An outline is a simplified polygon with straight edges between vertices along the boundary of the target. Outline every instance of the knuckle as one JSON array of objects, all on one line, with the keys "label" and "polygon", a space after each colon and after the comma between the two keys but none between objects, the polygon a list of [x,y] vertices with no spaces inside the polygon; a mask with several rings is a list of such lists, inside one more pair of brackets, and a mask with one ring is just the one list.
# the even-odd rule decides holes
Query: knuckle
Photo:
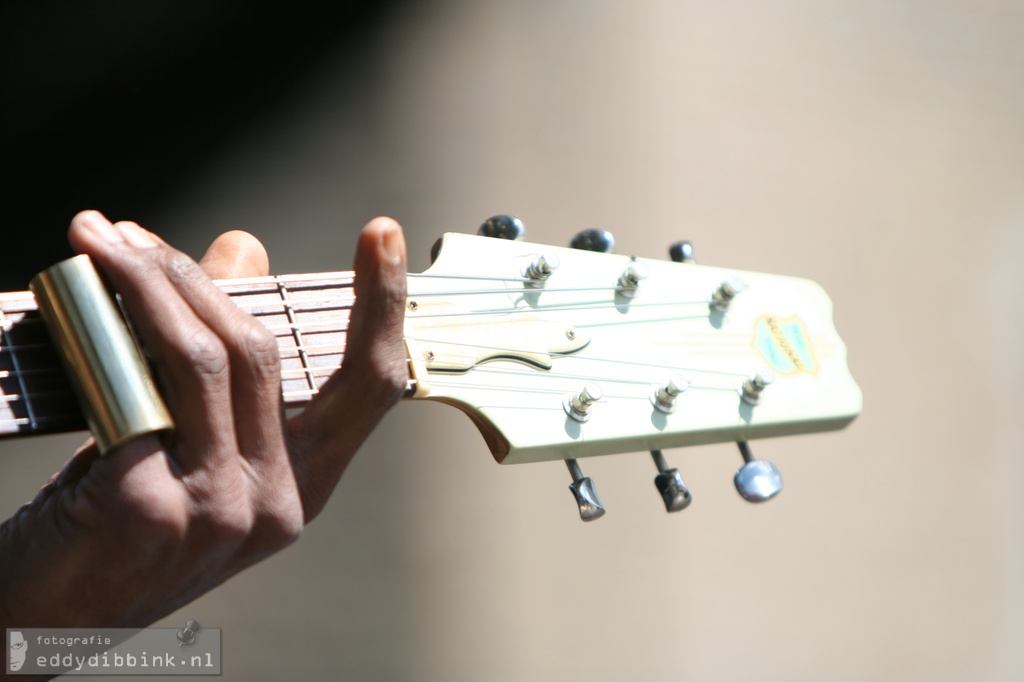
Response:
[{"label": "knuckle", "polygon": [[160,250],[161,267],[168,278],[173,282],[180,285],[191,285],[207,279],[205,274],[197,263],[186,255],[178,251],[169,248]]},{"label": "knuckle", "polygon": [[176,505],[162,504],[155,500],[151,499],[142,505],[135,505],[133,509],[134,517],[133,528],[138,537],[151,541],[155,538],[170,543],[180,543],[186,536],[190,526],[187,516],[181,507]]},{"label": "knuckle", "polygon": [[254,519],[250,509],[246,505],[216,504],[206,508],[196,517],[195,524],[204,539],[217,547],[224,548],[236,547],[244,543],[252,534],[254,526]]},{"label": "knuckle", "polygon": [[250,317],[244,324],[240,325],[233,341],[234,348],[249,369],[252,374],[260,383],[267,384],[275,383],[280,380],[280,354],[275,336],[264,326]]},{"label": "knuckle", "polygon": [[196,329],[180,338],[173,348],[173,353],[181,363],[191,367],[193,372],[205,382],[212,385],[220,385],[228,382],[229,364],[227,351],[223,343],[211,331],[204,329]]},{"label": "knuckle", "polygon": [[284,510],[268,512],[261,516],[257,524],[256,540],[253,549],[258,552],[279,550],[292,544],[298,540],[304,529],[304,519],[300,508],[296,510]]},{"label": "knuckle", "polygon": [[392,352],[382,352],[386,349],[381,349],[377,352],[372,353],[366,366],[368,374],[365,380],[366,387],[371,391],[376,403],[390,406],[399,400],[407,385],[408,375],[404,353]]},{"label": "knuckle", "polygon": [[[190,520],[187,507],[179,496],[171,494],[153,494],[144,488],[129,487],[119,495],[119,499],[111,506],[109,500],[88,500],[88,494],[78,500],[73,516],[79,519],[92,519],[96,523],[90,523],[100,535],[112,532],[117,534],[117,543],[127,547],[152,547],[175,546],[183,542],[188,535],[190,528]],[[111,515],[122,520],[114,525],[110,521]],[[82,514],[83,505],[91,509],[89,514]]]}]

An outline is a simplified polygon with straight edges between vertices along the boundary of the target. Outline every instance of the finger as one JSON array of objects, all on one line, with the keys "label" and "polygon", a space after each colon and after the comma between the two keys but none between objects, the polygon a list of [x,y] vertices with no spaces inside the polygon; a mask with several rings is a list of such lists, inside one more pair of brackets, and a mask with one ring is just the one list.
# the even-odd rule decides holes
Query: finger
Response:
[{"label": "finger", "polygon": [[257,238],[247,232],[236,230],[221,234],[211,245],[199,263],[202,268],[211,279],[221,279],[259,277],[267,276],[269,272],[269,263],[266,251]]},{"label": "finger", "polygon": [[323,387],[304,412],[291,421],[290,430],[296,441],[293,456],[307,523],[320,511],[354,453],[386,412],[401,396],[407,384],[408,373],[403,333],[406,297],[406,260],[405,245],[400,226],[390,218],[376,218],[367,225],[360,236],[355,262],[355,301],[349,322],[348,343],[342,368]]},{"label": "finger", "polygon": [[120,223],[117,228],[99,212],[89,211],[78,214],[72,222],[68,237],[75,249],[91,256],[112,282],[156,365],[165,388],[164,396],[175,419],[176,458],[185,471],[222,462],[236,449],[231,401],[230,368],[224,346],[213,331],[202,321],[165,274],[160,259],[166,248],[140,228],[131,229]]},{"label": "finger", "polygon": [[[220,425],[224,439],[231,439],[233,454],[241,454],[254,463],[267,467],[276,460],[276,467],[288,467],[284,437],[280,382],[280,354],[275,336],[254,318],[241,310],[208,278],[199,265],[183,254],[161,243],[154,260],[170,284],[187,304],[201,323],[211,331],[226,354],[230,384],[230,398],[218,408],[230,410],[231,420]],[[256,239],[242,233],[237,233],[228,239],[248,241],[246,248],[255,253],[255,260],[266,256]],[[113,227],[128,239],[144,230],[133,223],[118,223]],[[209,423],[211,417],[207,415],[203,422]]]}]

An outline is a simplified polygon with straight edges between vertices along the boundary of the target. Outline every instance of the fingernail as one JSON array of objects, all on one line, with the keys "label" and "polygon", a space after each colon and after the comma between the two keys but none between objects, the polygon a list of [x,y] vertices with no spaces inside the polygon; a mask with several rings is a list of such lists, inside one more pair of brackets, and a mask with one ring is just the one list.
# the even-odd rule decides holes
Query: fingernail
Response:
[{"label": "fingernail", "polygon": [[114,225],[114,226],[127,241],[134,246],[144,248],[151,248],[157,246],[156,240],[145,230],[134,223],[128,222],[120,222]]},{"label": "fingernail", "polygon": [[122,237],[113,227],[109,220],[101,213],[97,211],[89,211],[80,215],[79,220],[82,225],[96,236],[109,243],[116,243],[124,241]]},{"label": "fingernail", "polygon": [[391,224],[382,232],[380,244],[381,253],[384,258],[393,263],[398,263],[404,255],[404,241],[399,227],[395,224]]}]

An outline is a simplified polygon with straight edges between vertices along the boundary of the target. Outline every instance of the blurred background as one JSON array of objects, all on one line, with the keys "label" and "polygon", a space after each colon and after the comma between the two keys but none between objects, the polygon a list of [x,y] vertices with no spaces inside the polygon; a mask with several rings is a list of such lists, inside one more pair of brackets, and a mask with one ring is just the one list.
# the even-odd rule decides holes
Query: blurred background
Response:
[{"label": "blurred background", "polygon": [[[737,497],[730,478],[741,461],[733,445],[669,451],[694,493],[694,504],[682,514],[665,515],[645,453],[585,461],[610,513],[596,524],[580,524],[561,463],[499,467],[466,416],[444,405],[405,402],[392,412],[347,472],[330,505],[297,545],[248,571],[162,622],[180,628],[188,618],[223,630],[224,680],[1021,680],[1024,674],[1024,462],[1019,415],[1024,368],[1024,4],[944,0],[655,2],[395,0],[390,2],[9,2],[0,7],[0,183],[6,240],[2,290],[24,289],[31,275],[67,254],[63,231],[74,212],[89,207],[140,222],[197,257],[222,230],[245,228],[265,241],[276,273],[348,269],[358,229],[373,215],[391,214],[406,226],[412,272],[426,269],[430,244],[444,231],[472,231],[492,213],[513,213],[525,220],[530,241],[564,245],[579,229],[611,229],[622,252],[665,258],[671,241],[692,239],[699,262],[813,278],[828,290],[865,400],[863,416],[844,432],[757,442],[754,453],[779,465],[788,486],[779,499],[755,508]],[[3,442],[0,446],[0,513],[11,514],[65,460],[81,436]]]}]

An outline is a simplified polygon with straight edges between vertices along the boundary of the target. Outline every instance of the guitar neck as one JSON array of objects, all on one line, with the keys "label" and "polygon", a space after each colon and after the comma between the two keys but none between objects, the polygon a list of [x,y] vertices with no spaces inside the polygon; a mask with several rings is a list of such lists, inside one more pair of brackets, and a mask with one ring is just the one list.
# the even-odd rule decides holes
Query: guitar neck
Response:
[{"label": "guitar neck", "polygon": [[[297,406],[309,401],[344,360],[349,313],[355,298],[352,272],[339,272],[224,280],[215,282],[240,308],[253,315],[275,335],[280,353],[282,397],[286,405]],[[87,429],[85,420],[31,292],[0,293],[0,436],[39,435]],[[409,393],[414,388],[410,380]]]},{"label": "guitar neck", "polygon": [[[771,437],[839,429],[854,419],[861,409],[861,394],[846,365],[846,348],[832,323],[832,305],[822,288],[809,280],[691,264],[667,262],[449,233],[427,272],[411,276],[405,328],[410,373],[406,397],[441,401],[468,413],[498,462],[513,464]],[[344,361],[350,311],[355,300],[353,273],[341,272],[226,280],[216,283],[242,309],[259,319],[276,337],[280,353],[282,398],[288,406],[308,402]],[[84,420],[31,293],[0,294],[0,436],[49,433],[85,428]]]}]

